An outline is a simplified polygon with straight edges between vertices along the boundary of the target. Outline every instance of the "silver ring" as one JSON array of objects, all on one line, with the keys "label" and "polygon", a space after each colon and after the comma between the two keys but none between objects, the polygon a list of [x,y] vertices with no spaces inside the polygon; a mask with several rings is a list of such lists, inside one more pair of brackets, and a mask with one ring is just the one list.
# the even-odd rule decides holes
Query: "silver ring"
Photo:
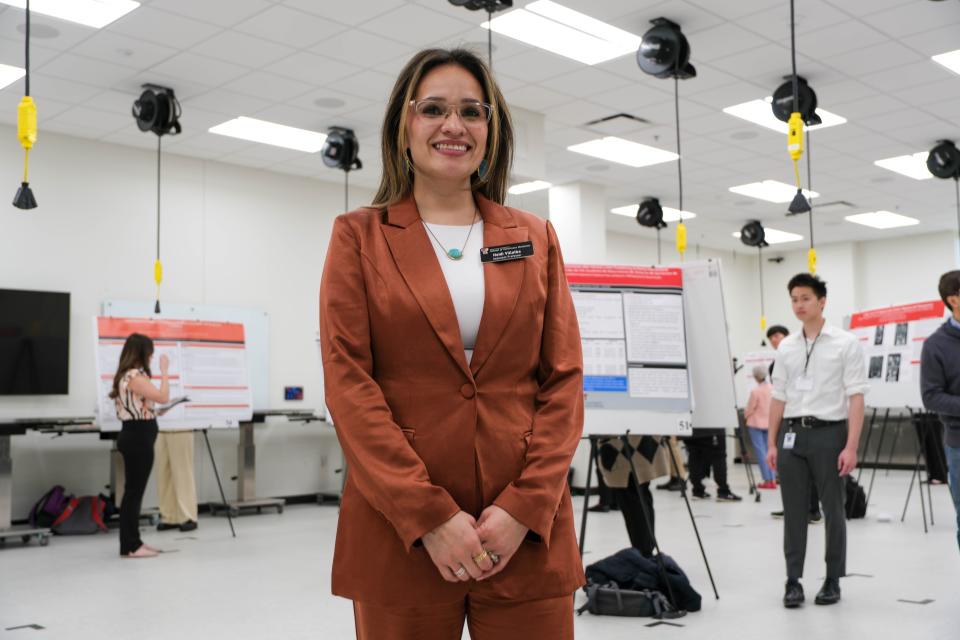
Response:
[{"label": "silver ring", "polygon": [[500,556],[497,554],[493,552],[488,552],[489,557],[494,565],[498,564],[500,560]]},{"label": "silver ring", "polygon": [[461,565],[460,564],[460,568],[456,571],[454,573],[455,576],[459,578],[463,576],[466,572],[465,566]]}]

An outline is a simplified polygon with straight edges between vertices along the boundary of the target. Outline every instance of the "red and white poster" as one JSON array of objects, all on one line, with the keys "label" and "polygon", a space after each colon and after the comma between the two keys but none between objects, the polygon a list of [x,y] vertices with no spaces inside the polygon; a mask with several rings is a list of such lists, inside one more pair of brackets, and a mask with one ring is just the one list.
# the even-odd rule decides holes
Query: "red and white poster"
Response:
[{"label": "red and white poster", "polygon": [[159,386],[160,377],[159,358],[165,354],[170,360],[169,372],[170,400],[177,403],[157,418],[160,428],[167,430],[235,427],[252,418],[252,397],[247,359],[244,325],[236,323],[141,318],[97,317],[94,324],[98,389],[98,420],[102,431],[120,430],[113,399],[108,398],[126,337],[133,333],[142,333],[154,341],[155,352],[151,364],[152,380]]},{"label": "red and white poster", "polygon": [[[583,349],[585,402],[587,411],[587,430],[596,432],[594,425],[608,433],[621,433],[627,429],[638,431],[644,423],[658,422],[656,433],[676,433],[681,423],[689,424],[692,405],[684,318],[683,277],[681,269],[669,268],[586,265],[565,265],[566,272],[578,318]],[[642,418],[635,412],[649,412],[658,416]]]},{"label": "red and white poster", "polygon": [[924,341],[944,322],[945,306],[941,300],[930,301],[866,311],[854,314],[850,318],[850,331],[858,337],[865,353],[867,374],[870,387],[866,399],[868,405],[878,407],[921,407],[919,385],[920,359]]}]

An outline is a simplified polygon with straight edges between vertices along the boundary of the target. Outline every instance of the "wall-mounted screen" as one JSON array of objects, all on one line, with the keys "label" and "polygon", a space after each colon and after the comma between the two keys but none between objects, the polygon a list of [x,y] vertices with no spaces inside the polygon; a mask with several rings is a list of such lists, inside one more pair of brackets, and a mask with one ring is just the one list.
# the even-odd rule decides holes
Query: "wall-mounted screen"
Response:
[{"label": "wall-mounted screen", "polygon": [[70,293],[0,289],[0,395],[51,395],[68,393],[70,314]]}]

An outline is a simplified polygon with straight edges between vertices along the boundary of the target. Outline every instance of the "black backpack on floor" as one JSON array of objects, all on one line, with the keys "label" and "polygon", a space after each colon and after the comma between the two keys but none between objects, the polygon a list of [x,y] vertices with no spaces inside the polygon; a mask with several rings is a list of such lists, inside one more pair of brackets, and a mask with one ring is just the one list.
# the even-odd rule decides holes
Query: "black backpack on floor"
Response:
[{"label": "black backpack on floor", "polygon": [[584,589],[589,600],[576,611],[579,616],[586,610],[595,615],[605,615],[627,617],[650,617],[659,618],[675,610],[664,595],[658,591],[621,589],[614,581],[605,585],[589,583]]},{"label": "black backpack on floor", "polygon": [[865,493],[863,489],[849,474],[845,480],[845,511],[847,519],[859,519],[865,517],[867,505]]}]

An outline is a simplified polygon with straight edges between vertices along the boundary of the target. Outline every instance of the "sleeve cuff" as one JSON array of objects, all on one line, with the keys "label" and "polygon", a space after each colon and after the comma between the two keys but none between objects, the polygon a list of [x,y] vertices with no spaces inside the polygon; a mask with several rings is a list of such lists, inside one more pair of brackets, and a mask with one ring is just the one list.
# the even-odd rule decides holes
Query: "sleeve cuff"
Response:
[{"label": "sleeve cuff", "polygon": [[559,503],[551,510],[546,510],[536,505],[534,501],[521,495],[515,487],[511,485],[500,494],[493,504],[503,509],[518,521],[529,529],[527,539],[536,542],[542,542],[548,549],[553,525],[558,513]]},{"label": "sleeve cuff", "polygon": [[408,553],[416,546],[422,546],[421,538],[452,518],[462,509],[448,495],[445,501],[439,502],[435,505],[426,505],[415,514],[411,514],[404,518],[404,523],[392,523],[402,541],[405,548]]}]

